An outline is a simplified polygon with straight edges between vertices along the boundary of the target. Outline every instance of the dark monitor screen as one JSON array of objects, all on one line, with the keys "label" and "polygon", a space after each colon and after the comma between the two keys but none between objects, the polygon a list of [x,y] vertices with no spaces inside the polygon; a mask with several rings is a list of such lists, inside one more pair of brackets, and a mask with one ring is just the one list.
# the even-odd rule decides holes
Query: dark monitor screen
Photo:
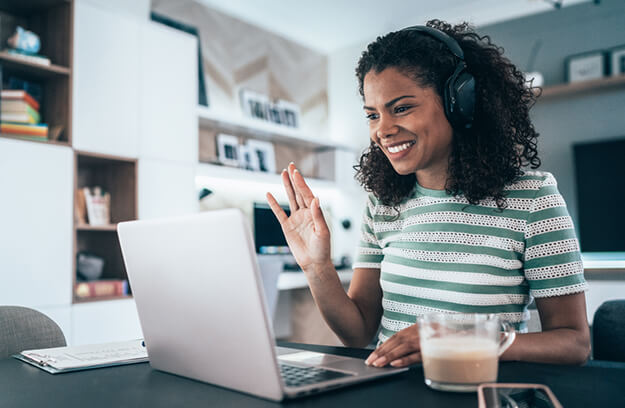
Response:
[{"label": "dark monitor screen", "polygon": [[[290,253],[287,243],[279,223],[268,204],[262,203],[254,203],[253,215],[254,223],[254,228],[255,248],[257,253],[262,254],[279,254]],[[291,214],[287,206],[281,206],[288,216]]]},{"label": "dark monitor screen", "polygon": [[625,138],[605,141],[574,145],[574,158],[575,164],[578,210],[578,223],[581,249],[586,252],[603,251],[625,251]]}]

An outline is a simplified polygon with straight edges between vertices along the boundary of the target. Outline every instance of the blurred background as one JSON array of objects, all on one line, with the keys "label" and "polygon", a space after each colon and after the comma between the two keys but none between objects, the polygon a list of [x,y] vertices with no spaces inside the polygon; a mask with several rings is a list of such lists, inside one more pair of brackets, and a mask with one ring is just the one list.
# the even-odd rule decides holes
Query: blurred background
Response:
[{"label": "blurred background", "polygon": [[286,204],[278,173],[293,160],[318,195],[332,231],[333,260],[347,288],[366,195],[353,178],[353,166],[368,143],[368,131],[354,73],[357,60],[367,44],[379,35],[436,18],[454,23],[468,21],[503,48],[510,59],[543,91],[532,111],[544,170],[554,173],[574,221],[582,247],[586,277],[590,285],[587,300],[589,323],[600,303],[625,294],[625,159],[625,2],[617,0],[588,1],[494,0],[395,1],[339,1],[291,2],[283,0],[254,1],[178,0],[0,0],[0,61],[2,97],[0,103],[0,304],[28,306],[45,312],[62,327],[69,344],[95,343],[143,337],[115,231],[117,222],[177,215],[234,206],[247,213],[252,227],[268,305],[277,339],[338,345],[315,308],[303,274],[297,268],[263,195],[269,191]]}]

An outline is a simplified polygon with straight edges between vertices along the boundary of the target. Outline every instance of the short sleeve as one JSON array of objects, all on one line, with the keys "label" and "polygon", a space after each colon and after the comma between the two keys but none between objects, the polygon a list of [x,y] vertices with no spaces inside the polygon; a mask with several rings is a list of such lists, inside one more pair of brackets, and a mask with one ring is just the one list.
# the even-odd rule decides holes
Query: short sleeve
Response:
[{"label": "short sleeve", "polygon": [[374,219],[373,215],[375,206],[374,202],[374,198],[370,195],[363,213],[361,228],[361,235],[360,240],[356,249],[355,261],[352,268],[375,268],[379,269],[384,256],[374,231]]},{"label": "short sleeve", "polygon": [[525,233],[525,251],[524,274],[529,284],[530,294],[536,298],[566,295],[586,291],[587,284],[584,278],[584,271],[578,242],[572,221],[563,198],[558,191],[555,178],[546,172],[542,184],[533,200],[527,221]]}]

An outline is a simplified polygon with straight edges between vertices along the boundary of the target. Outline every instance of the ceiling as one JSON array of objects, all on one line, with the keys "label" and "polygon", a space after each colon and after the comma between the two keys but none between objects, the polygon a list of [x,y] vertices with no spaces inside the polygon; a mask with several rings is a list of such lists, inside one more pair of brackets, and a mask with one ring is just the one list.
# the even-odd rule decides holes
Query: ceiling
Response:
[{"label": "ceiling", "polygon": [[[555,0],[361,0],[227,0],[198,0],[208,6],[275,33],[321,52],[328,53],[349,46],[372,40],[378,35],[412,25],[421,24],[429,19],[436,18],[451,22],[468,21],[478,26],[504,21],[510,19],[555,9],[552,4]],[[585,2],[591,0],[563,0],[563,7]]]}]

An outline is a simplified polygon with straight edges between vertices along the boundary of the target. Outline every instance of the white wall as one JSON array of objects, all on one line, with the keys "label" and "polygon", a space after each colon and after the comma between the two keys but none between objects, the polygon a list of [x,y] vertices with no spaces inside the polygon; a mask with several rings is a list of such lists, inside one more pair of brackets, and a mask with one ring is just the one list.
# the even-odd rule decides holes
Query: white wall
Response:
[{"label": "white wall", "polygon": [[360,149],[365,148],[369,144],[368,127],[362,107],[363,102],[358,90],[358,84],[355,74],[356,65],[361,54],[368,42],[364,42],[332,52],[328,57],[328,97],[330,137],[334,141]]},{"label": "white wall", "polygon": [[[329,131],[331,140],[355,148],[357,153],[350,158],[348,154],[338,152],[337,159],[343,163],[351,159],[352,164],[356,164],[361,152],[369,145],[369,134],[367,122],[362,108],[363,102],[358,90],[358,84],[355,74],[355,68],[362,52],[367,45],[368,41],[338,50],[328,55],[328,81]],[[336,232],[339,236],[335,241],[335,253],[348,255],[353,258],[355,254],[355,248],[360,237],[360,228],[366,197],[366,193],[363,189],[353,178],[355,171],[343,164],[343,170],[337,174],[337,183],[345,192],[341,200],[336,203],[334,210],[338,219],[346,218],[350,220],[352,225],[350,230],[343,230],[339,225]]]}]

